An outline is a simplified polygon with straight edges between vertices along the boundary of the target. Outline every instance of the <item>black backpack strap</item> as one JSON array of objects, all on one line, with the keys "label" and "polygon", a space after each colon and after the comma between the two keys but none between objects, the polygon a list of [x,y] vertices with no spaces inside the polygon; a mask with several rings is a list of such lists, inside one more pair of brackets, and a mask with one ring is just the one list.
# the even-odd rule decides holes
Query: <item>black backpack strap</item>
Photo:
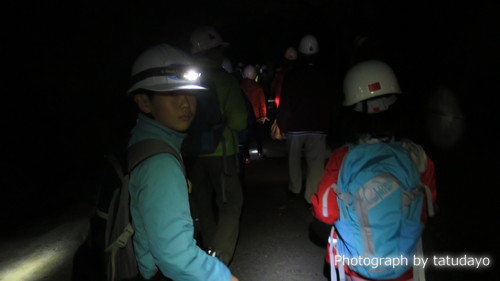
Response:
[{"label": "black backpack strap", "polygon": [[181,165],[184,175],[185,171],[183,160],[180,154],[171,146],[167,143],[163,141],[155,139],[146,139],[134,144],[128,148],[128,171],[129,173],[138,165],[143,161],[154,155],[161,153],[168,153],[174,155]]}]

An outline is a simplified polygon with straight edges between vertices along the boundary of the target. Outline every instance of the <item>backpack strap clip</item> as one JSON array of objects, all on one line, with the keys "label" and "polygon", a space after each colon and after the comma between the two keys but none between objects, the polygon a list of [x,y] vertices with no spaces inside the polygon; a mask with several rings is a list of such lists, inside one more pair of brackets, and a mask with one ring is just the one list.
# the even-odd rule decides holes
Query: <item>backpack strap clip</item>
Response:
[{"label": "backpack strap clip", "polygon": [[434,206],[432,200],[432,195],[431,191],[429,187],[423,184],[422,185],[422,186],[425,192],[425,197],[427,201],[427,208],[429,217],[433,217],[435,213]]}]

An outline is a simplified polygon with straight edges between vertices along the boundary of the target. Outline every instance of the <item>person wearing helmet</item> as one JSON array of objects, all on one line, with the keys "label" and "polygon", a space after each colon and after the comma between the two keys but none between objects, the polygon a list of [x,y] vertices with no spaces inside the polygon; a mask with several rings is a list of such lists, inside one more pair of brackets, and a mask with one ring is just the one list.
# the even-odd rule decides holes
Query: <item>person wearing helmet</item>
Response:
[{"label": "person wearing helmet", "polygon": [[[194,230],[188,198],[188,185],[184,176],[181,165],[173,155],[160,153],[143,161],[132,171],[129,184],[130,200],[130,209],[134,231],[133,240],[137,263],[142,280],[201,280],[224,280],[233,281],[237,280],[230,272],[227,266],[198,247],[193,236]],[[129,147],[145,139],[153,139],[163,141],[179,151],[185,134],[196,112],[196,96],[207,90],[199,84],[200,73],[195,70],[188,55],[178,49],[167,44],[159,44],[149,48],[139,55],[132,68],[131,86],[126,93],[136,102],[140,112],[129,140]]]},{"label": "person wearing helmet", "polygon": [[[250,125],[249,131],[250,135],[254,137],[256,141],[258,154],[258,158],[261,159],[265,157],[263,151],[263,143],[262,145],[263,137],[264,123],[270,119],[267,116],[267,106],[264,91],[261,85],[254,81],[257,75],[257,70],[255,66],[251,65],[247,65],[243,70],[243,79],[240,84],[241,88],[251,104],[252,114],[254,115],[256,123]],[[245,146],[244,144],[243,152],[245,159],[245,163],[250,163],[250,157],[248,144],[249,140],[248,138]]]},{"label": "person wearing helmet", "polygon": [[282,85],[284,78],[285,74],[289,71],[295,68],[297,59],[297,51],[295,47],[290,47],[286,49],[286,50],[283,56],[283,60],[281,66],[277,69],[271,84],[271,91],[274,95],[274,99],[276,108],[280,107],[279,106]]},{"label": "person wearing helmet", "polygon": [[229,58],[225,57],[224,58],[221,65],[224,70],[225,70],[229,73],[233,73],[234,71],[231,60]]},{"label": "person wearing helmet", "polygon": [[[391,67],[383,61],[375,60],[366,60],[353,65],[347,72],[343,81],[344,103],[343,121],[345,125],[343,129],[343,133],[346,144],[335,149],[331,155],[324,170],[323,176],[315,194],[312,199],[313,208],[312,213],[314,217],[330,226],[339,220],[340,214],[337,199],[337,191],[329,193],[328,188],[337,185],[341,168],[344,162],[344,158],[352,147],[383,142],[401,146],[408,151],[420,175],[420,181],[430,189],[430,197],[425,200],[420,218],[424,223],[427,218],[427,209],[436,209],[436,185],[434,173],[434,163],[425,153],[421,146],[404,137],[405,105],[402,101],[402,92],[396,77]],[[344,242],[354,244],[358,241],[347,241],[349,235],[335,226],[335,231],[329,239],[326,258],[327,263],[331,263],[330,248],[333,254],[337,255],[337,249],[329,243],[338,239]],[[354,271],[351,267],[344,264],[345,280],[354,280],[358,281],[373,280],[362,276]],[[411,268],[395,279],[386,279],[394,281],[413,280],[413,271]],[[341,175],[350,175],[348,170],[343,170]],[[335,268],[332,272],[332,279],[335,278]],[[428,202],[433,206],[428,206]]]},{"label": "person wearing helmet", "polygon": [[277,111],[277,123],[282,135],[287,139],[289,174],[288,188],[292,195],[299,195],[303,189],[302,184],[303,173],[302,164],[302,155],[304,151],[307,168],[304,195],[305,202],[310,208],[311,198],[316,189],[321,177],[326,159],[327,144],[326,139],[329,131],[334,105],[335,88],[332,84],[332,74],[321,68],[317,61],[319,48],[316,38],[311,35],[306,35],[301,39],[299,47],[299,63],[295,69],[287,73],[284,79],[281,92],[280,105]]},{"label": "person wearing helmet", "polygon": [[225,126],[222,139],[218,144],[214,152],[208,154],[196,155],[190,159],[191,163],[188,168],[193,185],[193,197],[200,211],[201,232],[203,243],[203,248],[216,256],[227,265],[231,262],[234,253],[239,232],[239,224],[243,199],[243,194],[238,172],[238,133],[246,128],[247,120],[247,114],[243,94],[235,77],[221,67],[224,57],[223,48],[229,44],[223,41],[219,33],[212,26],[201,26],[193,31],[190,37],[192,56],[205,75],[206,86],[216,94],[225,122]]}]

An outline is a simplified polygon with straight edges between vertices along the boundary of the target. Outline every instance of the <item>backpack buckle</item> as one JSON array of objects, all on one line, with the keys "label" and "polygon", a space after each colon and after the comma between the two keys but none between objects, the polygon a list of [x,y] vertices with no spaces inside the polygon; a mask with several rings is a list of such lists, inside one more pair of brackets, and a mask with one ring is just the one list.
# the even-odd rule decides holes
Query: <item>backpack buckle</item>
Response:
[{"label": "backpack buckle", "polygon": [[132,228],[131,224],[128,224],[124,229],[124,230],[121,235],[117,238],[116,243],[120,248],[124,247],[127,243],[134,232],[133,228]]}]

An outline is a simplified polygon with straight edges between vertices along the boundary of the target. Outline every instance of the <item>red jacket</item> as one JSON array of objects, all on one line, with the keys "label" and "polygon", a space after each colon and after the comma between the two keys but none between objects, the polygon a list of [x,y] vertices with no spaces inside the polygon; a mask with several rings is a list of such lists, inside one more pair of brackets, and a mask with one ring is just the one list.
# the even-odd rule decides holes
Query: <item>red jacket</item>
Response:
[{"label": "red jacket", "polygon": [[254,115],[257,119],[261,117],[266,117],[267,109],[264,92],[261,86],[256,82],[250,79],[243,79],[240,86],[243,91],[248,98],[251,104],[253,109]]},{"label": "red jacket", "polygon": [[[313,216],[324,223],[331,225],[338,220],[340,216],[338,206],[336,195],[334,192],[329,192],[326,201],[322,200],[323,196],[330,186],[337,183],[339,172],[343,159],[349,150],[349,146],[342,146],[342,147],[335,149],[329,159],[318,187],[318,191],[312,196],[312,203],[313,207],[312,212]],[[426,160],[425,169],[420,176],[422,183],[429,187],[431,191],[434,208],[436,211],[436,184],[434,170],[434,163],[429,157],[425,155]],[[398,278],[385,281],[401,281],[411,279],[413,274],[411,269]],[[424,202],[421,218],[422,222],[427,221],[427,208],[426,199]],[[360,276],[346,266],[345,267],[345,273],[349,275],[360,277]],[[327,262],[329,262],[329,256],[327,253],[326,258]],[[323,213],[327,212],[327,216]],[[327,252],[328,253],[329,249],[328,247]]]}]

